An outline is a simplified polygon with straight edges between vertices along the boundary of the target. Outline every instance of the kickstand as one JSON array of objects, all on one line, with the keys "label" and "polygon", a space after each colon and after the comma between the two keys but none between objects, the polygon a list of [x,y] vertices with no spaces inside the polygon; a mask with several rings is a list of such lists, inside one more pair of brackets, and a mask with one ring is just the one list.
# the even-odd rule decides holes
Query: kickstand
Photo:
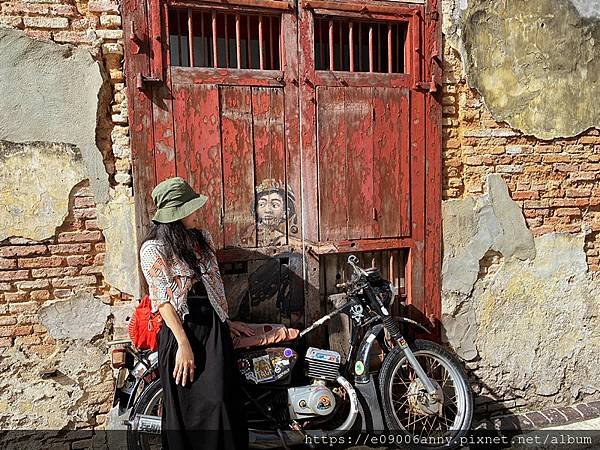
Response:
[{"label": "kickstand", "polygon": [[279,437],[281,441],[282,445],[282,446],[284,449],[285,450],[290,450],[290,449],[286,443],[285,439],[282,432],[280,428],[277,428],[276,430]]}]

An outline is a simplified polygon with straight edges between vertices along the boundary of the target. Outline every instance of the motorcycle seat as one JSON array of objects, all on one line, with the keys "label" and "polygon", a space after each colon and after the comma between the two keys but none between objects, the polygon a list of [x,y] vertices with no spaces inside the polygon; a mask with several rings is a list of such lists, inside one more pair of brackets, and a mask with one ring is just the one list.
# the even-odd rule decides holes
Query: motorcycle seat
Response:
[{"label": "motorcycle seat", "polygon": [[293,340],[297,338],[300,330],[293,328],[289,328],[282,324],[255,324],[249,323],[248,326],[254,330],[254,335],[248,336],[243,335],[237,336],[232,335],[233,344],[235,349],[259,347]]}]

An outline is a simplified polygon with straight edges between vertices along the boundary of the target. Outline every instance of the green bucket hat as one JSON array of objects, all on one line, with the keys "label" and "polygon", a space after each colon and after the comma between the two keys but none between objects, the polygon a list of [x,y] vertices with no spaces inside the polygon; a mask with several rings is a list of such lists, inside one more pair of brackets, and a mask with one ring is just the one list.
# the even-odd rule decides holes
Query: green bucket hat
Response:
[{"label": "green bucket hat", "polygon": [[182,177],[174,177],[165,180],[158,184],[153,190],[151,195],[157,209],[152,219],[154,222],[165,223],[175,222],[187,216],[204,205],[208,199],[206,195],[198,194]]}]

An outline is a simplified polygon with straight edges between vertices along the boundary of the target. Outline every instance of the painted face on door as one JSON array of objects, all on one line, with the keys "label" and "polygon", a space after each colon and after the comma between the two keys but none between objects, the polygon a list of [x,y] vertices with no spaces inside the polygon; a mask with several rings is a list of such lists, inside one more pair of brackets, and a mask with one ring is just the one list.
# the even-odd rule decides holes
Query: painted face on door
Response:
[{"label": "painted face on door", "polygon": [[271,193],[260,196],[257,203],[257,209],[258,221],[268,226],[275,226],[284,221],[286,216],[285,211],[285,204],[284,199],[279,192],[271,192]]}]

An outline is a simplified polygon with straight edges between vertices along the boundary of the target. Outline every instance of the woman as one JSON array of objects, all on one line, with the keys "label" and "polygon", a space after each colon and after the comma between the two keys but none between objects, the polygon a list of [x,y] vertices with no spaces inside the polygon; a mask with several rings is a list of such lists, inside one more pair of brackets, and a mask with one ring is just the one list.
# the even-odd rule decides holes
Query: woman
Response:
[{"label": "woman", "polygon": [[207,450],[239,450],[248,448],[248,436],[238,375],[234,367],[232,339],[230,333],[248,335],[254,334],[246,324],[229,321],[227,303],[215,253],[214,243],[209,233],[199,228],[197,211],[208,201],[206,196],[196,193],[186,181],[178,176],[164,181],[157,185],[151,195],[157,210],[152,219],[153,224],[140,249],[141,267],[147,282],[153,311],[160,311],[164,324],[158,334],[158,350],[159,372],[163,390],[162,437],[163,449],[178,450],[198,449]]}]

